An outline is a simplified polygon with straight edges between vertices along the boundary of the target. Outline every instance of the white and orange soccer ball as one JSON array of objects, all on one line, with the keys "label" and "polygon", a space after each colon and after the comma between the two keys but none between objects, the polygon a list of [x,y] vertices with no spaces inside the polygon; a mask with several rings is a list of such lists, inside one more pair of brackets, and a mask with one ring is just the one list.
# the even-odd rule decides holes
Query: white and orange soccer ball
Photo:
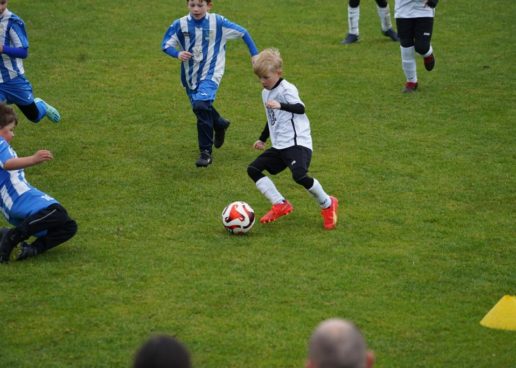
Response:
[{"label": "white and orange soccer ball", "polygon": [[226,206],[222,212],[222,222],[225,228],[229,233],[236,234],[244,234],[248,232],[253,226],[255,221],[255,215],[254,211],[248,203],[241,201],[235,201]]}]

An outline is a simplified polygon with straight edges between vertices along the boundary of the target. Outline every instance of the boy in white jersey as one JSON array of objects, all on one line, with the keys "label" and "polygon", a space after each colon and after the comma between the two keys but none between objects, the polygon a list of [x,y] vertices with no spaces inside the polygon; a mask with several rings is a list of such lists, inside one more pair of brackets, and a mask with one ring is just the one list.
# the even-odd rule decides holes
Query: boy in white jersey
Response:
[{"label": "boy in white jersey", "polygon": [[337,198],[328,195],[316,179],[307,175],[312,155],[312,141],[309,121],[305,113],[305,107],[299,96],[297,88],[292,84],[282,78],[282,60],[278,49],[266,49],[259,53],[253,65],[254,72],[258,76],[263,87],[262,98],[267,118],[267,122],[259,140],[254,143],[254,148],[264,151],[267,138],[271,138],[272,147],[266,150],[247,167],[248,174],[255,183],[258,189],[272,204],[271,210],[260,219],[260,223],[269,223],[293,211],[293,206],[279,192],[270,178],[263,174],[264,169],[272,175],[276,175],[288,167],[292,174],[293,180],[304,187],[316,200],[320,204],[324,228],[330,230],[336,228],[338,203]]},{"label": "boy in white jersey", "polygon": [[411,93],[416,91],[418,87],[418,83],[415,53],[422,55],[426,71],[430,71],[434,68],[435,62],[431,40],[433,29],[433,24],[435,13],[435,8],[439,0],[395,0],[395,17],[400,39],[400,43],[402,66],[406,79],[405,85],[402,92],[407,93]]},{"label": "boy in white jersey", "polygon": [[[21,260],[38,255],[68,240],[75,235],[77,228],[76,222],[70,218],[65,209],[57,200],[31,186],[25,179],[24,168],[39,164],[53,159],[52,153],[47,150],[40,150],[30,156],[19,158],[9,144],[14,136],[14,129],[17,124],[17,118],[12,108],[0,102],[0,210],[8,222],[15,226],[10,229],[0,228],[0,263],[7,262],[11,259]],[[36,238],[30,245],[24,242],[32,236]]]},{"label": "boy in white jersey", "polygon": [[[357,42],[359,39],[359,30],[360,8],[360,0],[349,0],[348,5],[348,33],[345,39],[340,42],[343,44],[349,44]],[[399,41],[398,35],[396,33],[392,28],[389,6],[387,0],[376,0],[377,6],[377,12],[380,19],[382,34],[394,41]]]},{"label": "boy in white jersey", "polygon": [[225,132],[230,123],[219,114],[213,105],[219,85],[223,76],[225,64],[225,45],[228,40],[242,38],[246,44],[252,57],[258,53],[255,44],[247,30],[220,15],[208,12],[212,7],[212,0],[187,0],[186,2],[190,11],[188,15],[174,21],[167,31],[162,42],[162,50],[169,55],[181,61],[181,79],[197,119],[198,143],[201,157],[196,161],[196,167],[206,167],[212,163],[212,146],[219,148],[224,144]]},{"label": "boy in white jersey", "polygon": [[0,0],[0,46],[0,102],[12,103],[16,104],[26,117],[32,122],[37,123],[45,116],[53,122],[58,123],[61,118],[57,109],[50,105],[40,98],[34,98],[33,93],[32,85],[26,78],[24,72],[23,59],[28,58],[28,52],[29,44],[23,20],[7,9],[8,0]]}]

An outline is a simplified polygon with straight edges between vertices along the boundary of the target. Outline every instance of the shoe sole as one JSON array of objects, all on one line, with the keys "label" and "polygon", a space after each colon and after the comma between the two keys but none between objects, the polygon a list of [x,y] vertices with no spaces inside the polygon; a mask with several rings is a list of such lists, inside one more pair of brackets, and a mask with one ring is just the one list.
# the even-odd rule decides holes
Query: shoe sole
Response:
[{"label": "shoe sole", "polygon": [[17,261],[19,256],[22,254],[22,249],[20,245],[18,243],[18,245],[14,247],[10,255],[10,261]]},{"label": "shoe sole", "polygon": [[207,167],[212,164],[210,163],[212,162],[209,163],[205,165],[196,163],[195,166],[199,168],[200,167]]}]

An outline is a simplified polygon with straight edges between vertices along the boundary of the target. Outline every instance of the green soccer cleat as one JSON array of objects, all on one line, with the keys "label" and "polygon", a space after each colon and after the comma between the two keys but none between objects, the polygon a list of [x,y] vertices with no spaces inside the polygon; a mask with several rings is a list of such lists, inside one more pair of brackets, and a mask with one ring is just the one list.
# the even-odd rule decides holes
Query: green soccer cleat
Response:
[{"label": "green soccer cleat", "polygon": [[20,261],[20,260],[24,260],[28,258],[36,256],[38,253],[36,248],[24,242],[22,242],[15,247],[11,255],[11,260]]},{"label": "green soccer cleat", "polygon": [[35,98],[34,101],[35,103],[40,102],[41,102],[45,105],[46,111],[46,117],[50,120],[55,123],[59,123],[61,119],[60,113],[57,109],[50,105],[40,98]]}]

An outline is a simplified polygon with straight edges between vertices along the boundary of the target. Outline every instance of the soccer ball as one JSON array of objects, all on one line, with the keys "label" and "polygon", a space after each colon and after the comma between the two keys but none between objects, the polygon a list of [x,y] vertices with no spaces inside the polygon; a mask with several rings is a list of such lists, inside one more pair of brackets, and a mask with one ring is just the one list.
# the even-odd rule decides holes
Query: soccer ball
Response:
[{"label": "soccer ball", "polygon": [[233,234],[242,234],[247,233],[251,229],[254,224],[255,220],[255,216],[254,211],[246,202],[240,201],[235,201],[226,206],[222,212],[222,222],[227,231]]}]

